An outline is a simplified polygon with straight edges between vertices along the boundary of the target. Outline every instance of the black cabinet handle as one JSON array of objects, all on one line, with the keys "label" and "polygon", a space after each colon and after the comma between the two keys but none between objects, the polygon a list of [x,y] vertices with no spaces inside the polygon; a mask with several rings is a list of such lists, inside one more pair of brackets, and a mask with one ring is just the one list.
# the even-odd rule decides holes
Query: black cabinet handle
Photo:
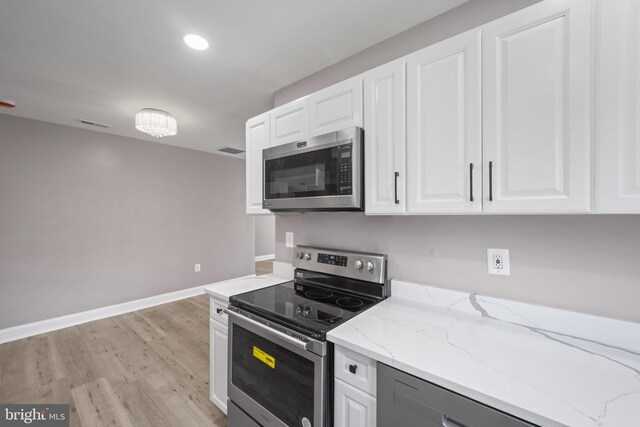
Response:
[{"label": "black cabinet handle", "polygon": [[470,202],[474,202],[473,187],[473,176],[474,164],[472,163],[469,164],[470,184],[470,199],[469,197]]},{"label": "black cabinet handle", "polygon": [[216,312],[219,314],[221,314],[223,310],[224,309],[218,308],[217,307]]},{"label": "black cabinet handle", "polygon": [[357,365],[353,364],[349,365],[349,369],[348,367],[350,373],[355,374],[356,374],[357,369]]},{"label": "black cabinet handle", "polygon": [[395,204],[399,204],[400,202],[398,198],[398,184],[399,172],[395,172],[394,192],[395,196],[394,195],[395,200]]},{"label": "black cabinet handle", "polygon": [[489,163],[489,201],[493,201],[493,163],[491,160]]}]

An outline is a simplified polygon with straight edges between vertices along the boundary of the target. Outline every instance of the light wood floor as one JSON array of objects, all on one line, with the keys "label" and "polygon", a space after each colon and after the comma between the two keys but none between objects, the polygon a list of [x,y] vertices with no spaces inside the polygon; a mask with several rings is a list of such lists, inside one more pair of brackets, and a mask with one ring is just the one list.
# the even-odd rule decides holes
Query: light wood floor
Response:
[{"label": "light wood floor", "polygon": [[80,325],[0,345],[0,403],[69,403],[71,426],[226,426],[226,418],[209,399],[209,297],[204,295]]},{"label": "light wood floor", "polygon": [[268,274],[273,272],[273,260],[268,260],[266,261],[259,261],[255,263],[255,274],[257,275],[261,275]]},{"label": "light wood floor", "polygon": [[[0,345],[0,403],[40,403],[44,404],[65,403],[70,404],[70,426],[151,426],[156,427],[205,426],[226,427],[226,417],[209,399],[209,296],[203,295],[126,314],[84,324]],[[256,262],[256,274],[272,273],[272,261]]]}]

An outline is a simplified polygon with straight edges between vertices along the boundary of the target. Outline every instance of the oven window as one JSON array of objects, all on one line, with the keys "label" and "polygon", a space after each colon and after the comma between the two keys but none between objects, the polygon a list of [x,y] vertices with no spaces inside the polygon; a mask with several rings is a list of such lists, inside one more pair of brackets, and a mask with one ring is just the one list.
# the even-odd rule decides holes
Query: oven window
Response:
[{"label": "oven window", "polygon": [[339,160],[338,147],[332,147],[318,150],[265,161],[265,198],[269,199],[326,196],[338,195],[337,181]]},{"label": "oven window", "polygon": [[232,383],[242,391],[270,412],[289,426],[302,426],[302,419],[305,417],[314,422],[314,363],[280,346],[272,341],[255,334],[235,324],[232,329],[232,350],[231,355]]}]

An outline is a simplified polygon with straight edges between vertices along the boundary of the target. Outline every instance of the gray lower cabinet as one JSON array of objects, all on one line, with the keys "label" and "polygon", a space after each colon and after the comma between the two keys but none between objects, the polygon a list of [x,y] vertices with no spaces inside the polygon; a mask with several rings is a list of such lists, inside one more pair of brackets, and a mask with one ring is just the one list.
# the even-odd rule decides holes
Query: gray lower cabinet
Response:
[{"label": "gray lower cabinet", "polygon": [[377,369],[377,421],[379,426],[432,427],[530,427],[534,425],[428,382],[378,362]]}]

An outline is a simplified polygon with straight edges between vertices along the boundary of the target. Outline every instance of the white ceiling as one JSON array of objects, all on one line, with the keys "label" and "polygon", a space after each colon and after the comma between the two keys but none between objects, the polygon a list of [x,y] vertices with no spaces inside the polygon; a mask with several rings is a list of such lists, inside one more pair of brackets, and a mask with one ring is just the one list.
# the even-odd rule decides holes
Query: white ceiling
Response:
[{"label": "white ceiling", "polygon": [[[148,140],[156,140],[134,129],[134,113],[144,107],[165,109],[178,119],[178,135],[159,140],[164,143],[211,152],[225,146],[244,148],[244,121],[272,107],[272,93],[281,88],[462,3],[467,0],[132,0],[63,0],[3,0],[0,6],[0,97],[17,101],[15,110],[1,109],[2,113],[95,130],[76,121],[82,119],[113,125],[111,129],[99,131]],[[203,52],[191,50],[182,41],[182,35],[192,32],[205,36],[213,46]]]}]

